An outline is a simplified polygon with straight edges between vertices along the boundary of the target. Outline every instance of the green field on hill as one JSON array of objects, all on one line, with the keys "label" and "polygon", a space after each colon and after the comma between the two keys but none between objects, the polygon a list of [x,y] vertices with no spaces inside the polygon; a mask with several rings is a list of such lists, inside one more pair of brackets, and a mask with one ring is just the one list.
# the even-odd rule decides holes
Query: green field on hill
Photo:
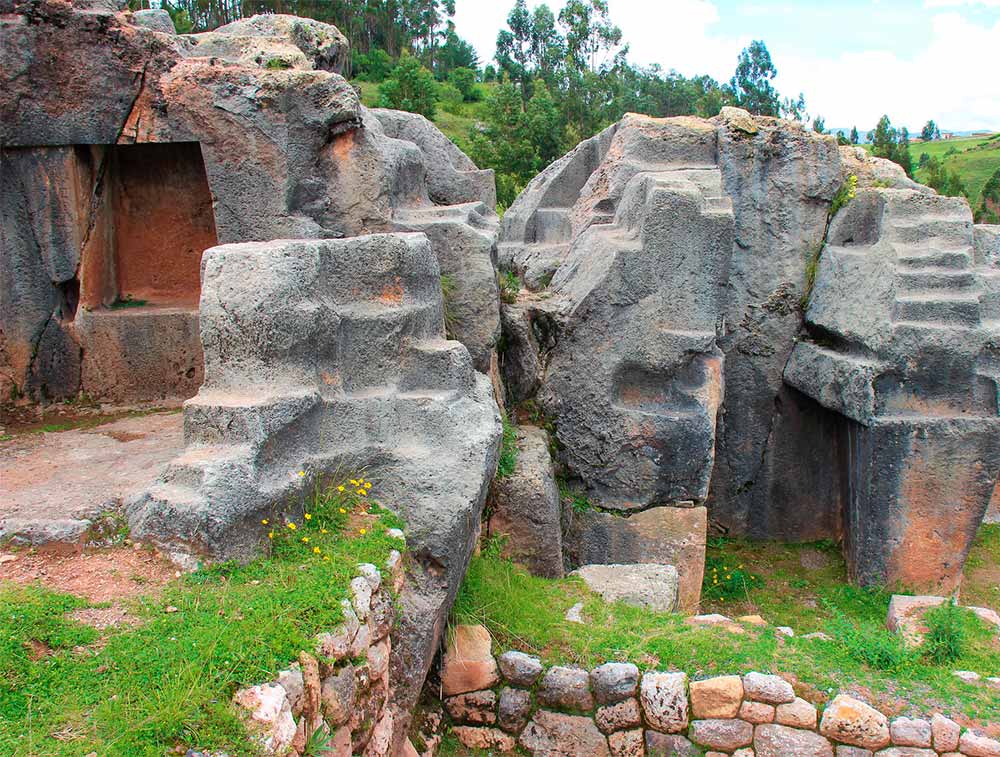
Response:
[{"label": "green field on hill", "polygon": [[980,194],[984,185],[993,173],[1000,169],[1000,133],[987,138],[964,138],[911,144],[910,151],[916,171],[915,178],[919,181],[926,181],[926,171],[918,167],[921,154],[925,153],[942,161],[945,168],[957,172],[969,191],[971,204],[974,208],[978,206]]}]

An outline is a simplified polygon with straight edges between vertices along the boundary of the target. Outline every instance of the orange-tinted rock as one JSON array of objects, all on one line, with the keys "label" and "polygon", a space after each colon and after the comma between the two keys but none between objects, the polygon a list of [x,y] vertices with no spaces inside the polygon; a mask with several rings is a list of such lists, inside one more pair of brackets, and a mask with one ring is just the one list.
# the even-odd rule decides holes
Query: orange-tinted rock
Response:
[{"label": "orange-tinted rock", "polygon": [[690,683],[690,695],[693,718],[700,719],[734,718],[738,715],[743,697],[743,684],[740,676],[723,676]]},{"label": "orange-tinted rock", "polygon": [[820,726],[820,732],[828,738],[847,744],[873,750],[881,749],[890,743],[890,733],[888,720],[884,715],[865,703],[846,695],[840,694],[825,709]]},{"label": "orange-tinted rock", "polygon": [[458,625],[449,639],[442,661],[441,677],[443,693],[448,696],[490,688],[499,681],[498,666],[491,653],[491,636],[484,626]]}]

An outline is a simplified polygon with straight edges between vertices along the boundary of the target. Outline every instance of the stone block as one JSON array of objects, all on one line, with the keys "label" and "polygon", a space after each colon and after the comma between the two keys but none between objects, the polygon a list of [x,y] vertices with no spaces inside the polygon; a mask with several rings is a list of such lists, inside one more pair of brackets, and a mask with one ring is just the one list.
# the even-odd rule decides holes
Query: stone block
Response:
[{"label": "stone block", "polygon": [[465,726],[453,727],[452,732],[466,748],[478,750],[497,750],[504,753],[513,752],[516,748],[516,741],[514,737],[496,728]]},{"label": "stone block", "polygon": [[801,698],[797,697],[793,702],[778,705],[776,711],[776,723],[796,728],[815,730],[817,723],[817,711],[815,706]]},{"label": "stone block", "polygon": [[630,698],[612,705],[599,706],[595,713],[595,721],[599,729],[606,734],[639,726],[642,722],[642,716],[638,700],[634,698]]},{"label": "stone block", "polygon": [[608,741],[611,754],[615,757],[644,757],[645,753],[643,732],[641,728],[627,731],[620,731],[613,733],[608,736]]},{"label": "stone block", "polygon": [[634,697],[638,688],[640,675],[638,667],[630,663],[607,663],[593,669],[590,673],[590,683],[597,703],[601,705],[613,704]]},{"label": "stone block", "polygon": [[570,574],[580,576],[591,590],[596,592],[607,602],[620,602],[658,612],[671,612],[677,609],[678,578],[677,569],[670,565],[649,564],[603,565],[584,565]]},{"label": "stone block", "polygon": [[1000,757],[1000,740],[988,737],[972,730],[967,730],[962,733],[960,740],[960,749],[961,753],[970,757]]},{"label": "stone block", "polygon": [[650,563],[675,566],[678,576],[678,608],[685,613],[697,612],[704,572],[707,525],[707,510],[702,507],[655,507],[625,518],[593,511],[574,516],[565,538],[564,547],[575,565],[604,564],[635,564]]},{"label": "stone block", "polygon": [[749,745],[753,742],[754,726],[741,720],[733,719],[692,720],[688,736],[695,744],[727,752]]},{"label": "stone block", "polygon": [[820,726],[820,732],[828,738],[842,743],[867,749],[876,750],[886,747],[890,742],[890,733],[888,719],[881,713],[865,703],[847,695],[840,694],[828,705],[824,711]]},{"label": "stone block", "polygon": [[932,744],[932,728],[931,723],[925,720],[905,717],[899,717],[890,722],[890,732],[893,745],[897,746],[908,747],[930,748]]},{"label": "stone block", "polygon": [[455,627],[454,632],[449,640],[442,662],[441,678],[443,693],[448,696],[490,688],[498,682],[499,678],[497,664],[491,653],[491,637],[486,627],[475,625],[460,625]]},{"label": "stone block", "polygon": [[518,456],[514,471],[509,475],[495,480],[491,494],[491,514],[488,526],[490,535],[505,537],[503,555],[525,566],[535,575],[551,578],[561,578],[563,573],[562,534],[560,516],[560,497],[549,449],[548,435],[545,430],[529,426],[518,426],[517,433]]},{"label": "stone block", "polygon": [[596,727],[593,720],[588,717],[538,710],[518,739],[520,745],[530,753],[541,755],[586,755],[594,757],[609,757],[610,753],[607,739]]},{"label": "stone block", "polygon": [[791,684],[777,676],[752,672],[743,676],[742,680],[746,698],[753,701],[776,705],[794,702],[796,698]]},{"label": "stone block", "polygon": [[646,757],[701,757],[702,751],[683,736],[676,734],[666,734],[653,730],[646,729],[645,733]]},{"label": "stone block", "polygon": [[745,701],[740,705],[739,718],[748,722],[755,724],[764,724],[774,722],[776,713],[776,707],[762,702]]},{"label": "stone block", "polygon": [[756,726],[754,736],[754,748],[758,757],[834,757],[833,747],[827,739],[812,731],[797,729],[778,724],[765,724]]},{"label": "stone block", "polygon": [[939,713],[935,713],[931,718],[932,744],[935,750],[939,752],[953,752],[958,750],[961,731],[961,725]]},{"label": "stone block", "polygon": [[498,713],[498,724],[505,731],[516,734],[521,732],[530,717],[532,709],[532,701],[530,692],[519,689],[505,687],[500,691]]},{"label": "stone block", "polygon": [[519,651],[507,651],[499,656],[499,668],[504,678],[513,685],[525,688],[533,686],[543,671],[543,667],[539,659]]},{"label": "stone block", "polygon": [[473,725],[494,725],[497,721],[497,696],[491,689],[490,690],[476,691],[445,698],[444,706],[450,717],[459,723],[465,723]]},{"label": "stone block", "polygon": [[739,714],[744,692],[741,678],[737,676],[722,676],[714,678],[690,682],[690,693],[692,716],[698,719],[735,718]]},{"label": "stone block", "polygon": [[687,728],[689,718],[687,688],[687,677],[685,673],[645,672],[642,678],[640,688],[640,700],[647,724],[652,728],[665,733],[679,733]]},{"label": "stone block", "polygon": [[537,693],[538,700],[541,705],[561,710],[574,710],[584,712],[592,710],[594,706],[594,698],[590,690],[590,679],[587,671],[581,669],[558,666],[553,666],[546,672],[538,686]]}]

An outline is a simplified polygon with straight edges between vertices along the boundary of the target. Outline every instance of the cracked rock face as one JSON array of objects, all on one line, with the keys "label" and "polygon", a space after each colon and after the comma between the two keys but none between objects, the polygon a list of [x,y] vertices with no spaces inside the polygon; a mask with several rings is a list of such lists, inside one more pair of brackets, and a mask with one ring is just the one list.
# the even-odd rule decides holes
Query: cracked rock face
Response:
[{"label": "cracked rock face", "polygon": [[[449,306],[449,331],[469,348],[479,369],[487,370],[500,329],[493,261],[497,221],[492,171],[480,171],[427,120],[408,114],[363,109],[353,88],[339,74],[347,57],[346,41],[334,26],[288,16],[268,15],[241,20],[204,35],[169,35],[145,18],[99,6],[83,11],[60,1],[18,2],[0,22],[0,229],[0,283],[6,295],[0,303],[0,390],[24,392],[38,399],[72,396],[82,389],[95,398],[118,402],[191,397],[203,380],[197,318],[199,259],[214,244],[289,238],[328,238],[389,231],[421,231],[430,236],[442,273],[458,282]],[[148,306],[119,311],[113,308],[122,303]]]},{"label": "cracked rock face", "polygon": [[[705,505],[714,528],[761,538],[844,540],[852,577],[861,584],[903,583],[944,592],[953,588],[998,476],[995,329],[1000,302],[995,233],[973,225],[968,206],[913,183],[898,167],[793,124],[728,108],[714,120],[630,116],[584,143],[536,177],[504,216],[498,244],[499,264],[519,276],[525,285],[516,302],[501,306],[505,348],[500,365],[513,402],[537,399],[555,432],[565,473],[577,482],[596,509],[564,517],[563,545],[568,568],[587,563],[669,562],[657,531],[631,523],[654,513]],[[695,572],[677,561],[682,584],[694,584]]]}]

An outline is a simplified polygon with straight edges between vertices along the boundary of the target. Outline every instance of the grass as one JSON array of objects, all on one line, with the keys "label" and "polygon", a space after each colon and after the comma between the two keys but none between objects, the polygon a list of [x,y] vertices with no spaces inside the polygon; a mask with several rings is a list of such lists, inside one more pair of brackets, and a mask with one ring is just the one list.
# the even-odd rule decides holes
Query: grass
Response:
[{"label": "grass", "polygon": [[313,650],[315,633],[334,627],[341,619],[339,602],[348,596],[348,585],[361,561],[381,565],[398,542],[385,533],[394,520],[363,514],[363,498],[348,489],[343,495],[333,490],[316,494],[308,505],[311,519],[298,518],[295,530],[278,521],[260,526],[275,533],[270,554],[243,566],[227,563],[189,574],[168,585],[161,595],[141,598],[127,606],[137,624],[102,632],[76,622],[66,613],[88,605],[84,600],[48,590],[43,586],[0,585],[0,755],[78,756],[93,752],[101,755],[160,756],[177,747],[224,748],[230,755],[258,753],[229,703],[236,688],[266,681],[296,658],[299,650]]},{"label": "grass", "polygon": [[983,187],[992,174],[1000,168],[1000,134],[987,138],[962,138],[910,144],[910,153],[915,171],[915,179],[924,183],[927,178],[927,171],[918,167],[920,155],[925,153],[942,161],[945,168],[956,171],[969,191],[970,206],[977,208]]},{"label": "grass", "polygon": [[37,425],[30,425],[23,429],[0,437],[0,441],[9,441],[20,435],[26,434],[57,433],[72,430],[89,429],[94,428],[121,420],[132,418],[137,418],[160,414],[177,414],[182,412],[182,408],[154,408],[135,410],[115,411],[107,413],[96,412],[92,414],[84,414],[73,416],[64,421],[56,423],[41,423]]},{"label": "grass", "polygon": [[[755,670],[790,673],[798,676],[813,699],[820,703],[851,683],[867,687],[876,698],[926,716],[934,709],[977,718],[996,717],[996,693],[985,688],[965,685],[951,675],[956,668],[991,674],[1000,668],[1000,641],[978,621],[962,620],[967,642],[958,658],[947,665],[935,665],[918,652],[903,650],[899,638],[883,628],[890,595],[848,586],[844,564],[835,545],[825,543],[797,546],[722,540],[711,543],[708,564],[742,570],[759,578],[703,603],[703,612],[721,612],[731,617],[759,613],[773,626],[786,625],[795,629],[796,637],[783,640],[770,628],[744,627],[744,634],[687,626],[680,615],[653,613],[625,605],[604,603],[577,579],[550,580],[533,577],[486,547],[473,561],[455,605],[456,621],[486,624],[501,649],[516,648],[540,655],[548,664],[567,662],[587,667],[611,660],[631,660],[644,669],[681,669],[693,675],[710,675]],[[567,608],[583,601],[587,626],[565,622]],[[832,635],[833,641],[801,638],[814,630]]]},{"label": "grass", "polygon": [[502,479],[511,475],[516,468],[519,450],[517,444],[517,427],[509,419],[505,413],[502,417],[502,433],[501,446],[496,475],[496,479]]}]

